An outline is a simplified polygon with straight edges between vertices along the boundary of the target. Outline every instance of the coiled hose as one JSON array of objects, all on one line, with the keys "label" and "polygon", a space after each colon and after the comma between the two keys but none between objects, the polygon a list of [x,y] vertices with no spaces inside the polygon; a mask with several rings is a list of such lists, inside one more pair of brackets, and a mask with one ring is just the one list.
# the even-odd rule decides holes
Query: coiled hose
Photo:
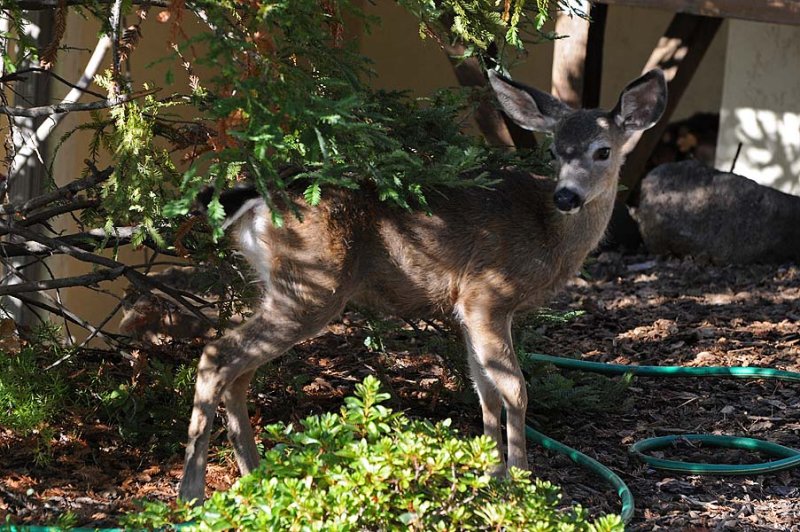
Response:
[{"label": "coiled hose", "polygon": [[[794,449],[766,441],[752,438],[698,434],[689,434],[676,436],[665,436],[641,440],[630,447],[629,452],[653,468],[691,474],[742,475],[752,475],[775,472],[800,466],[800,450]],[[759,367],[692,367],[670,366],[632,366],[585,361],[532,353],[525,356],[530,360],[549,363],[562,368],[612,375],[632,374],[636,376],[657,377],[715,377],[773,379],[800,382],[800,373]],[[778,458],[772,461],[753,464],[713,464],[685,462],[656,458],[643,453],[647,451],[668,447],[680,441],[698,442],[709,446],[731,448],[763,453]],[[575,463],[599,476],[616,489],[621,501],[621,517],[625,523],[629,522],[635,511],[634,498],[629,488],[619,476],[598,461],[527,426],[526,433],[528,439],[547,449],[568,457]]]}]

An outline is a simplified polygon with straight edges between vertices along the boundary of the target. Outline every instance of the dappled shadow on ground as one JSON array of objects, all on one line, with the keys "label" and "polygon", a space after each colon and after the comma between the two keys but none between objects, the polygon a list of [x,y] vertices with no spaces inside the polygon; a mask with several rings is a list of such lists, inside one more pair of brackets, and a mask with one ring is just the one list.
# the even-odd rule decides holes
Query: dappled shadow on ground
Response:
[{"label": "dappled shadow on ground", "polygon": [[[581,308],[587,313],[566,327],[544,328],[533,343],[542,352],[624,364],[711,366],[768,366],[800,372],[800,270],[795,266],[739,266],[715,267],[688,261],[657,261],[644,257],[623,258],[607,253],[589,267],[593,280],[579,280],[553,304],[555,308]],[[700,432],[758,437],[800,449],[800,395],[797,384],[771,381],[700,379],[638,379],[629,387],[634,406],[621,414],[582,416],[580,412],[559,419],[547,418],[544,429],[611,466],[628,482],[637,499],[638,511],[631,530],[791,530],[800,517],[800,470],[758,477],[717,477],[683,476],[653,471],[626,455],[626,447],[635,441],[652,436]],[[577,484],[570,480],[574,467],[564,464],[549,477],[561,483],[571,500],[613,512],[616,496],[589,477]],[[752,458],[733,451],[707,451],[701,456],[692,456],[699,451],[684,449],[674,456],[684,460],[746,462]],[[536,473],[551,467],[551,456],[537,451]]]},{"label": "dappled shadow on ground", "polygon": [[[687,261],[669,261],[604,254],[588,266],[589,280],[578,279],[551,305],[557,313],[580,309],[584,314],[569,321],[520,320],[516,343],[526,350],[628,364],[755,365],[800,371],[800,269],[793,266],[714,267]],[[765,438],[800,449],[800,396],[797,385],[777,382],[638,378],[624,392],[630,403],[613,411],[572,409],[529,412],[529,420],[548,434],[588,453],[618,472],[630,486],[638,502],[632,530],[791,530],[800,520],[800,470],[753,478],[680,476],[652,471],[628,456],[626,450],[633,441],[655,435],[708,432]],[[350,312],[322,337],[298,346],[281,360],[260,370],[251,395],[251,418],[258,429],[275,421],[296,421],[309,414],[339,409],[343,399],[366,374],[377,374],[394,397],[392,407],[405,409],[413,416],[454,419],[454,425],[466,434],[481,432],[478,403],[465,379],[466,372],[459,339],[442,324],[368,321]],[[89,419],[63,419],[57,428],[51,463],[35,465],[33,448],[9,432],[0,433],[0,514],[12,514],[16,522],[52,522],[57,514],[71,508],[82,525],[114,524],[117,515],[132,508],[132,498],[143,498],[174,499],[182,459],[180,445],[130,444],[115,428]],[[594,513],[619,511],[615,492],[565,459],[534,447],[529,452],[534,474],[562,485],[565,504],[579,503]],[[236,470],[219,421],[215,426],[208,488],[223,489],[236,479]],[[746,461],[751,458],[732,451],[710,453],[701,449],[685,449],[687,459]],[[199,344],[161,350],[149,356],[188,360],[198,355]],[[173,434],[184,434],[185,422],[178,413],[173,421],[155,419],[152,423],[172,423]]]}]

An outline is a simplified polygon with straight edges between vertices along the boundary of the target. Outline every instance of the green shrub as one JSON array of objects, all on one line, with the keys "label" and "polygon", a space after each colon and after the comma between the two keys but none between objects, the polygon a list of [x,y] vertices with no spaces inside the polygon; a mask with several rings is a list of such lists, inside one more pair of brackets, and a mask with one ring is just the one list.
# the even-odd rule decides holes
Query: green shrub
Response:
[{"label": "green shrub", "polygon": [[562,370],[551,364],[534,360],[530,357],[529,352],[542,352],[544,336],[543,330],[553,330],[566,328],[573,321],[585,314],[582,310],[560,311],[548,308],[544,308],[523,318],[515,331],[515,341],[519,361],[527,380],[530,393],[529,412],[536,416],[560,415],[566,411],[578,412],[582,415],[590,416],[600,412],[620,412],[629,409],[632,403],[628,390],[633,378],[631,374],[615,377],[609,377],[588,372]]},{"label": "green shrub", "polygon": [[141,512],[125,518],[127,527],[158,527],[191,520],[193,528],[204,530],[527,530],[599,531],[623,530],[618,516],[606,516],[590,523],[582,509],[560,510],[556,508],[560,496],[556,487],[547,482],[530,479],[530,473],[513,468],[508,478],[496,478],[486,473],[500,463],[494,442],[485,436],[470,438],[457,434],[448,421],[437,423],[412,420],[381,405],[389,396],[379,392],[379,380],[369,376],[356,387],[355,397],[347,397],[340,413],[311,416],[301,422],[302,430],[280,423],[266,428],[268,438],[274,443],[256,472],[239,480],[229,491],[215,493],[203,506],[193,508],[180,504],[174,509],[163,503],[147,503]]},{"label": "green shrub", "polygon": [[51,338],[59,333],[56,329],[44,327],[36,331],[36,337],[33,343],[25,346],[17,352],[9,351],[0,351],[0,426],[13,430],[21,436],[26,436],[43,429],[50,420],[58,416],[62,412],[64,398],[68,391],[68,385],[58,369],[44,370],[63,353],[57,344]]},{"label": "green shrub", "polygon": [[60,327],[46,323],[33,331],[30,340],[17,349],[0,350],[0,427],[12,431],[17,438],[27,438],[36,463],[45,463],[50,459],[52,439],[60,430],[69,431],[73,424],[68,419],[81,419],[89,423],[99,422],[114,426],[125,442],[171,455],[178,451],[187,427],[186,413],[190,411],[196,370],[196,364],[166,362],[154,357],[137,369],[121,363],[118,355],[87,351],[65,346]]}]

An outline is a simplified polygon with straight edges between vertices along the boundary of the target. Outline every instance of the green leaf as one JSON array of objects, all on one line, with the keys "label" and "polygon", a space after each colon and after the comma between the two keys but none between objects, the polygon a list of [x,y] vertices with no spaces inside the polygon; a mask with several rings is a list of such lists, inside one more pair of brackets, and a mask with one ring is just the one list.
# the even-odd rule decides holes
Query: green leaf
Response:
[{"label": "green leaf", "polygon": [[305,190],[303,195],[305,200],[309,205],[314,206],[318,205],[321,199],[321,188],[319,182],[314,182],[308,186]]}]

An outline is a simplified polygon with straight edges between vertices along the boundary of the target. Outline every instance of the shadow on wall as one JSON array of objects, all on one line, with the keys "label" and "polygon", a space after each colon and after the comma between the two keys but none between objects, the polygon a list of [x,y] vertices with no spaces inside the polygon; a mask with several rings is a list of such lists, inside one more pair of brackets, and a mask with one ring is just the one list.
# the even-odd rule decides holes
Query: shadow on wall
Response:
[{"label": "shadow on wall", "polygon": [[731,20],[728,36],[728,49],[723,90],[720,133],[715,167],[723,171],[730,171],[740,142],[742,149],[735,166],[735,173],[752,179],[761,184],[795,195],[800,195],[800,71],[797,67],[797,58],[800,54],[800,27]]},{"label": "shadow on wall", "polygon": [[[795,195],[800,195],[800,114],[760,109],[741,108],[733,111],[723,110],[720,117],[720,132],[719,156],[717,160],[717,168],[722,171],[730,171],[735,162],[734,173],[750,178],[761,184]],[[741,142],[742,148],[739,157],[735,161],[737,148]]]}]

